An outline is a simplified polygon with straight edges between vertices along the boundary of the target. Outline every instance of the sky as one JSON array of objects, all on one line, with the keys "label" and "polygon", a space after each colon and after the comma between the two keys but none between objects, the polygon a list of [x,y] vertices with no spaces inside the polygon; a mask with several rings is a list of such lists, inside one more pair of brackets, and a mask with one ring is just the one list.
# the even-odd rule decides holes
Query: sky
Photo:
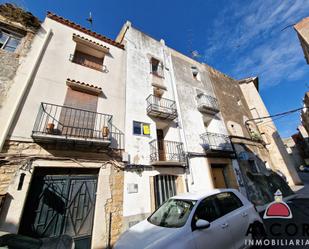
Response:
[{"label": "sky", "polygon": [[[89,28],[90,26],[86,19],[91,11],[94,22],[91,29],[111,38],[115,38],[126,20],[130,20],[133,26],[157,39],[164,39],[167,45],[189,56],[191,51],[196,50],[199,54],[199,61],[206,63],[234,78],[239,79],[255,76],[259,76],[260,93],[271,115],[301,107],[305,92],[309,90],[309,67],[306,63],[296,33],[292,27],[284,28],[299,21],[309,15],[309,0],[207,0],[159,0],[155,1],[135,0],[90,0],[86,1],[76,0],[43,0],[12,0],[6,1],[0,0],[0,3],[11,2],[24,8],[43,20],[48,10]],[[295,113],[274,121],[282,137],[287,137],[297,132],[296,128],[300,123],[300,113]]]}]

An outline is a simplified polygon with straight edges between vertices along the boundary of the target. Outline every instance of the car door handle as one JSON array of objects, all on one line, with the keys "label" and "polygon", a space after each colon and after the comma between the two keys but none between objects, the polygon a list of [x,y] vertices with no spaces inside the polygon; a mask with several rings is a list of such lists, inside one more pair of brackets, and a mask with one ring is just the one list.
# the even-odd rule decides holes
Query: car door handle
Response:
[{"label": "car door handle", "polygon": [[243,217],[249,216],[248,215],[248,213],[244,212],[240,215]]},{"label": "car door handle", "polygon": [[222,227],[223,229],[228,227],[230,225],[227,223],[225,223],[221,225],[221,229]]}]

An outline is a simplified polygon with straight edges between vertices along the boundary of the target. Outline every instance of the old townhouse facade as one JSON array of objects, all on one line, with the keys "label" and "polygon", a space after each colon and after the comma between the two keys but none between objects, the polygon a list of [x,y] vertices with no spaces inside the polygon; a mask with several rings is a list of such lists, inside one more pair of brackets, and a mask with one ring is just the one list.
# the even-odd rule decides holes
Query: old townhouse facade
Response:
[{"label": "old townhouse facade", "polygon": [[125,130],[126,138],[125,150],[128,155],[124,181],[124,201],[123,206],[124,228],[127,228],[146,217],[171,196],[182,192],[187,191],[186,181],[184,145],[181,138],[179,123],[180,118],[176,98],[169,52],[163,40],[157,41],[133,27],[128,21],[122,29],[117,39],[125,45],[126,53],[126,126]]},{"label": "old townhouse facade", "polygon": [[[298,176],[273,123],[263,126],[253,118],[256,113],[262,117],[269,114],[255,86],[256,82],[245,80],[237,81],[204,64],[198,62],[166,46],[164,40],[158,41],[133,27],[129,21],[123,27],[116,40],[125,45],[127,55],[126,60],[126,147],[127,158],[124,182],[124,230],[146,217],[159,205],[171,196],[187,191],[194,191],[212,188],[237,188],[253,202],[260,207],[273,200],[273,193],[280,187],[285,196],[292,193],[288,185],[300,184]],[[285,175],[287,184],[279,175]],[[251,101],[257,97],[258,104]]]},{"label": "old townhouse facade", "polygon": [[[37,237],[48,237],[66,234],[73,236],[77,248],[109,248],[115,241],[119,234],[146,217],[171,196],[185,192],[216,188],[237,188],[257,205],[261,206],[272,200],[273,196],[279,185],[285,196],[291,193],[289,187],[275,172],[279,170],[285,175],[290,185],[298,184],[299,180],[282,149],[281,140],[273,123],[265,123],[255,119],[269,114],[258,92],[258,81],[255,77],[237,81],[206,65],[196,61],[166,46],[164,40],[158,41],[135,28],[128,22],[124,25],[116,39],[112,40],[52,13],[48,13],[43,23],[36,27],[35,37],[22,60],[10,79],[11,89],[21,91],[12,102],[4,101],[3,107],[16,107],[16,111],[0,109],[0,115],[12,115],[10,123],[6,123],[6,131],[0,134],[3,138],[0,161],[0,190],[4,200],[0,212],[0,230]],[[14,56],[16,51],[10,51],[10,56]]]},{"label": "old townhouse facade", "polygon": [[122,45],[106,37],[86,29],[52,13],[48,13],[45,20],[37,32],[27,56],[13,78],[14,85],[22,86],[24,82],[29,80],[27,91],[17,112],[1,152],[1,191],[5,198],[1,211],[0,230],[36,237],[50,237],[67,234],[74,238],[76,248],[106,248],[114,242],[121,231],[122,217],[123,165],[121,156],[124,144],[125,89],[124,80],[124,61],[125,51]]}]

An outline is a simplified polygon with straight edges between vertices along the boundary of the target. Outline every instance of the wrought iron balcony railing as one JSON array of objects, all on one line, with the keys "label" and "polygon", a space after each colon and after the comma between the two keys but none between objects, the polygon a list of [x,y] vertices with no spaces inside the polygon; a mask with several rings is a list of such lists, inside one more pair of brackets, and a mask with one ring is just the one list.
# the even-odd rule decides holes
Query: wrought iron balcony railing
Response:
[{"label": "wrought iron balcony railing", "polygon": [[198,108],[199,111],[202,112],[214,115],[215,114],[219,112],[219,107],[217,99],[213,97],[202,93],[197,96]]},{"label": "wrought iron balcony railing", "polygon": [[175,101],[169,99],[163,98],[158,97],[150,94],[146,100],[147,102],[147,113],[152,116],[164,119],[168,119],[173,120],[178,116],[177,112],[176,105]]},{"label": "wrought iron balcony railing", "polygon": [[[112,115],[99,113],[71,107],[45,103],[41,103],[32,134],[32,138],[40,140],[62,140],[66,141],[69,140],[73,141],[97,143],[109,145],[111,143],[112,133],[115,129],[112,125]],[[121,135],[118,131],[116,135]]]},{"label": "wrought iron balcony railing", "polygon": [[200,136],[202,140],[202,145],[206,151],[212,150],[213,151],[217,151],[232,152],[230,153],[234,152],[233,149],[231,142],[228,136],[227,135],[215,133],[205,132]]},{"label": "wrought iron balcony railing", "polygon": [[150,159],[151,163],[155,165],[174,164],[178,165],[180,164],[184,164],[185,162],[185,154],[183,148],[183,144],[180,142],[161,140],[152,140],[150,143]]}]

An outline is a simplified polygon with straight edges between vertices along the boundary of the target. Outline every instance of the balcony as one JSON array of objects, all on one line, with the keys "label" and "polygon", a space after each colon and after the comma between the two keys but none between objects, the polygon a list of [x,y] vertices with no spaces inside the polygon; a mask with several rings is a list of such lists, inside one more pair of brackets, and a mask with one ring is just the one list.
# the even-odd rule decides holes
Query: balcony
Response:
[{"label": "balcony", "polygon": [[183,144],[179,142],[162,140],[155,140],[157,139],[150,141],[150,160],[152,165],[169,165],[184,166],[185,162],[185,156],[183,148]]},{"label": "balcony", "polygon": [[202,93],[197,96],[198,108],[198,110],[203,113],[209,114],[210,115],[214,115],[219,112],[219,107],[217,99],[211,96]]},{"label": "balcony", "polygon": [[176,102],[172,100],[164,98],[157,97],[153,95],[151,95],[146,99],[147,103],[147,114],[154,117],[158,118],[165,119],[173,120],[178,116],[176,106]]},{"label": "balcony", "polygon": [[206,154],[206,155],[216,157],[216,156],[227,157],[235,156],[235,154],[230,140],[228,136],[227,135],[215,133],[205,132],[200,136],[202,140],[202,145],[205,150]]},{"label": "balcony", "polygon": [[107,146],[111,144],[113,127],[112,124],[112,116],[110,115],[69,107],[46,103],[41,103],[39,110],[32,133],[32,136],[35,141],[42,142],[58,141],[65,142],[72,142],[75,144],[87,144],[103,146]]}]

